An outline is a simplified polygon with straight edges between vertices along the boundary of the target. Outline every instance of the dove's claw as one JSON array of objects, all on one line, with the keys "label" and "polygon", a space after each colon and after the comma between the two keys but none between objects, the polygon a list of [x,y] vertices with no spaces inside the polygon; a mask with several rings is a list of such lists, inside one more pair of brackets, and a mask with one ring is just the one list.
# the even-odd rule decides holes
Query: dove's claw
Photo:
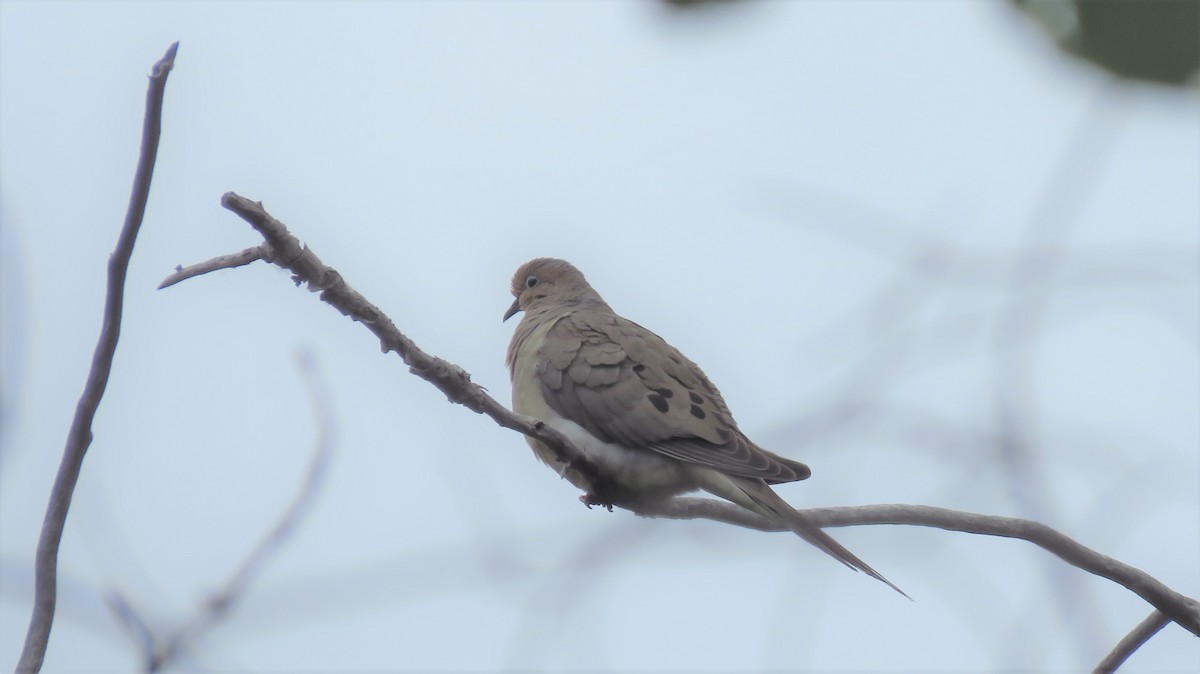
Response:
[{"label": "dove's claw", "polygon": [[584,505],[590,509],[594,506],[599,506],[603,507],[611,513],[613,509],[612,503],[590,492],[579,497],[579,499]]}]

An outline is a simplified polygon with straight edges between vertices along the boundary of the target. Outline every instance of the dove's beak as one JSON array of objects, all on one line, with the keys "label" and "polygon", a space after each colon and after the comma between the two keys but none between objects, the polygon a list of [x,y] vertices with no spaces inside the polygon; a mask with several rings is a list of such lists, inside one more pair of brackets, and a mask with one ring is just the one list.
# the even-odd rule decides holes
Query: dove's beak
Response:
[{"label": "dove's beak", "polygon": [[505,313],[503,317],[502,322],[507,320],[517,313],[521,311],[520,303],[518,297],[512,304]]}]

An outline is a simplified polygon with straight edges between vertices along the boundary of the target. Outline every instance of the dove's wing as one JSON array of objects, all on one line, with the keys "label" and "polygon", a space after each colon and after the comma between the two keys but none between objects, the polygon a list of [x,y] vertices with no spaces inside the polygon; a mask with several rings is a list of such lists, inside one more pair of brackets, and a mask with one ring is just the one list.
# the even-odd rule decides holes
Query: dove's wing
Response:
[{"label": "dove's wing", "polygon": [[601,440],[634,448],[647,448],[679,460],[715,469],[730,475],[762,479],[771,484],[805,479],[811,474],[807,466],[758,448],[740,432],[719,392],[695,364],[650,330],[605,310],[577,310],[557,317],[547,331],[538,350],[537,371],[545,401],[558,414],[578,424]]}]

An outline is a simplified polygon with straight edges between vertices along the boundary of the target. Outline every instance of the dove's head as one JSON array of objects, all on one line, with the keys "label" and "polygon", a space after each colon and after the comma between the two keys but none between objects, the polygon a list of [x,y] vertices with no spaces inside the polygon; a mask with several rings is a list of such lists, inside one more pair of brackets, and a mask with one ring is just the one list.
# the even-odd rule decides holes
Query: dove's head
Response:
[{"label": "dove's head", "polygon": [[548,307],[570,307],[582,305],[607,306],[578,269],[563,260],[551,258],[536,258],[522,265],[515,273],[511,283],[511,291],[515,299],[504,315],[504,321],[519,312]]}]

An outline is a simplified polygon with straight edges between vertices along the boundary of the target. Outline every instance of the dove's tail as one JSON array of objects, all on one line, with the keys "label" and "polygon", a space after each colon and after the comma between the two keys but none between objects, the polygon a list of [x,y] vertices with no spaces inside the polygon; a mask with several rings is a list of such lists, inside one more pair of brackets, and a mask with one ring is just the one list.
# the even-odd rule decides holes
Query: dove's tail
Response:
[{"label": "dove's tail", "polygon": [[742,478],[733,478],[734,484],[754,502],[762,508],[778,516],[783,523],[801,538],[853,569],[858,570],[882,582],[905,597],[912,600],[907,594],[839,543],[786,502],[761,480]]}]

